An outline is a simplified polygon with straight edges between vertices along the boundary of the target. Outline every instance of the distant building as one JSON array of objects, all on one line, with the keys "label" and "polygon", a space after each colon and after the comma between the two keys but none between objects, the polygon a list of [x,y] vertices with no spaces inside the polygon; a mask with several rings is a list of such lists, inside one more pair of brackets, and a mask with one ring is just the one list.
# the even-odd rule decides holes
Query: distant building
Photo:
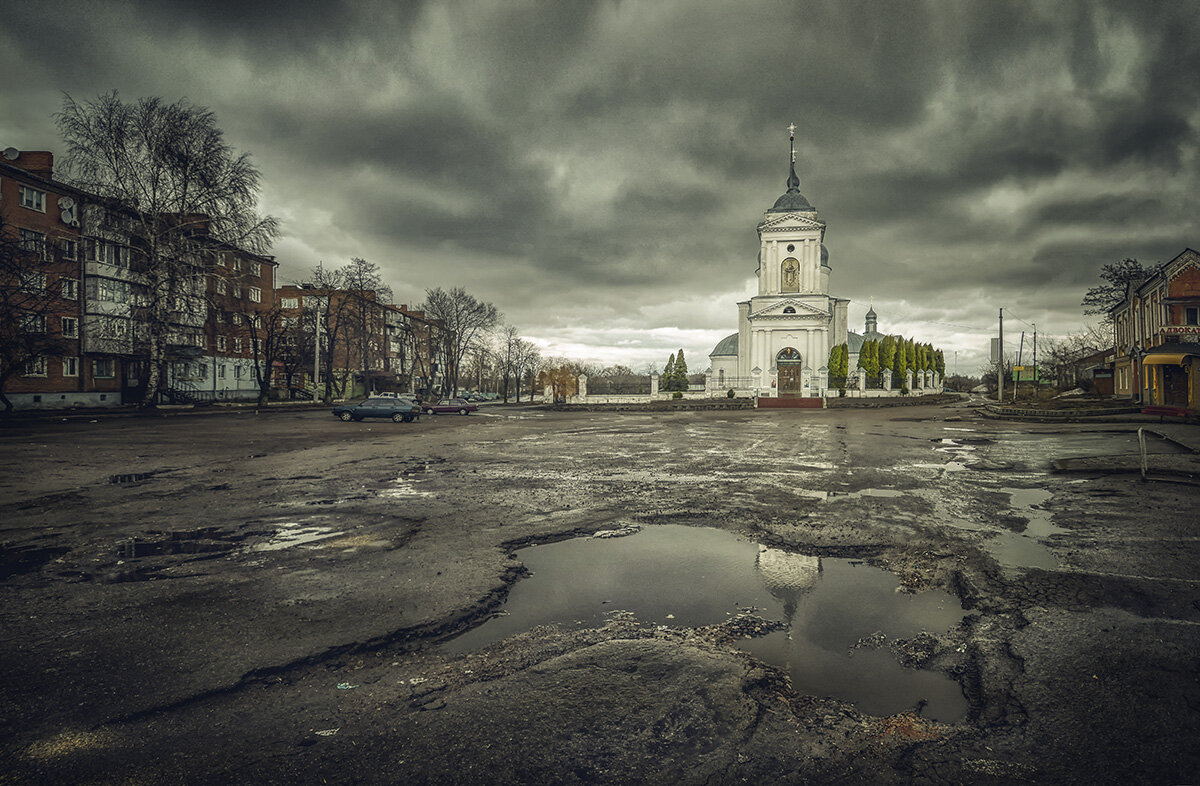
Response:
[{"label": "distant building", "polygon": [[1109,311],[1114,323],[1115,342],[1114,389],[1116,396],[1133,398],[1149,405],[1171,406],[1200,412],[1200,254],[1188,247],[1175,258],[1157,268],[1141,284],[1127,284],[1125,297]]}]

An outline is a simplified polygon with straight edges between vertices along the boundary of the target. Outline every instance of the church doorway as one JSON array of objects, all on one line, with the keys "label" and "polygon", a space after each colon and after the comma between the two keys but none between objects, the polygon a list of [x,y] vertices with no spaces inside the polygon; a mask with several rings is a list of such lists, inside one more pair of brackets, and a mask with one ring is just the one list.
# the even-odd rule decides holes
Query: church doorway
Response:
[{"label": "church doorway", "polygon": [[802,358],[797,350],[789,347],[782,350],[777,354],[776,363],[778,371],[779,389],[780,396],[799,396],[803,394]]}]

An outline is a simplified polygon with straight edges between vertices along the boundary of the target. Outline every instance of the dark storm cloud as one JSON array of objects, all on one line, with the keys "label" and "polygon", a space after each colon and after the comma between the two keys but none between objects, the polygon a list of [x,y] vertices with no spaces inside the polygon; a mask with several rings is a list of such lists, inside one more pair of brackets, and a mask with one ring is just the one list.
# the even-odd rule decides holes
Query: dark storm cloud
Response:
[{"label": "dark storm cloud", "polygon": [[874,293],[921,314],[938,292],[980,301],[982,325],[1004,301],[1037,298],[1064,327],[1081,321],[1076,303],[1103,263],[1130,256],[1170,259],[1185,245],[1196,245],[1200,33],[1191,3],[877,2],[655,2],[168,3],[22,5],[9,13],[0,36],[0,64],[10,79],[0,94],[0,130],[28,146],[55,148],[58,140],[49,117],[64,90],[81,99],[115,87],[125,96],[185,97],[215,110],[233,145],[254,155],[285,225],[283,269],[358,255],[376,260],[410,298],[429,285],[475,286],[532,336],[583,323],[602,341],[604,325],[659,319],[724,335],[734,327],[735,303],[756,265],[755,225],[785,187],[788,122],[796,122],[800,189],[821,210],[834,263],[833,293],[859,302]]}]

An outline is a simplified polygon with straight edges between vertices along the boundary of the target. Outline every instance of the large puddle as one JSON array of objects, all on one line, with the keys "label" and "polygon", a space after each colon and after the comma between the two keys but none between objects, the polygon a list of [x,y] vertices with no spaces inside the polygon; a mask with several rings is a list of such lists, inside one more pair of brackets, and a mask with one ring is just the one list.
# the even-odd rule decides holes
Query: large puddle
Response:
[{"label": "large puddle", "polygon": [[639,620],[664,625],[693,627],[723,623],[741,611],[754,607],[762,617],[785,622],[785,628],[764,637],[742,639],[738,646],[762,660],[788,670],[798,692],[850,701],[866,712],[880,716],[918,709],[924,717],[949,722],[960,719],[968,707],[958,684],[941,673],[904,668],[887,648],[854,646],[870,636],[873,641],[908,638],[922,631],[947,631],[965,616],[957,599],[945,592],[903,593],[894,574],[855,561],[804,556],[744,541],[723,530],[662,524],[619,539],[576,539],[523,549],[517,555],[533,575],[514,584],[501,614],[443,645],[450,653],[471,651],[542,624],[600,626],[615,609],[633,612]]}]

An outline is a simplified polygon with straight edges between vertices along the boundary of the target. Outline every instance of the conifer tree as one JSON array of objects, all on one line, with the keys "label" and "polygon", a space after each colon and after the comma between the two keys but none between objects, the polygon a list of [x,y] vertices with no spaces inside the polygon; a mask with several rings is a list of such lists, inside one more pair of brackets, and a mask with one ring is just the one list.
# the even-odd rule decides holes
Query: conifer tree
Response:
[{"label": "conifer tree", "polygon": [[898,338],[895,343],[895,348],[892,366],[893,378],[893,385],[895,385],[903,387],[905,382],[905,372],[907,368],[907,361],[906,356],[907,342],[902,338]]},{"label": "conifer tree", "polygon": [[940,349],[935,352],[934,360],[935,369],[940,378],[945,378],[945,363],[944,352]]},{"label": "conifer tree", "polygon": [[865,343],[866,355],[866,364],[861,364],[869,377],[877,377],[881,371],[880,350],[880,343],[877,339]]},{"label": "conifer tree", "polygon": [[671,383],[674,377],[675,357],[673,352],[669,358],[662,373],[661,382],[661,389],[665,391],[671,390]]},{"label": "conifer tree", "polygon": [[881,340],[878,351],[878,359],[880,371],[893,368],[897,344],[895,336],[887,335]]},{"label": "conifer tree", "polygon": [[684,355],[684,351],[681,347],[676,356],[674,365],[673,382],[672,390],[682,391],[686,391],[688,387],[688,367]]}]

